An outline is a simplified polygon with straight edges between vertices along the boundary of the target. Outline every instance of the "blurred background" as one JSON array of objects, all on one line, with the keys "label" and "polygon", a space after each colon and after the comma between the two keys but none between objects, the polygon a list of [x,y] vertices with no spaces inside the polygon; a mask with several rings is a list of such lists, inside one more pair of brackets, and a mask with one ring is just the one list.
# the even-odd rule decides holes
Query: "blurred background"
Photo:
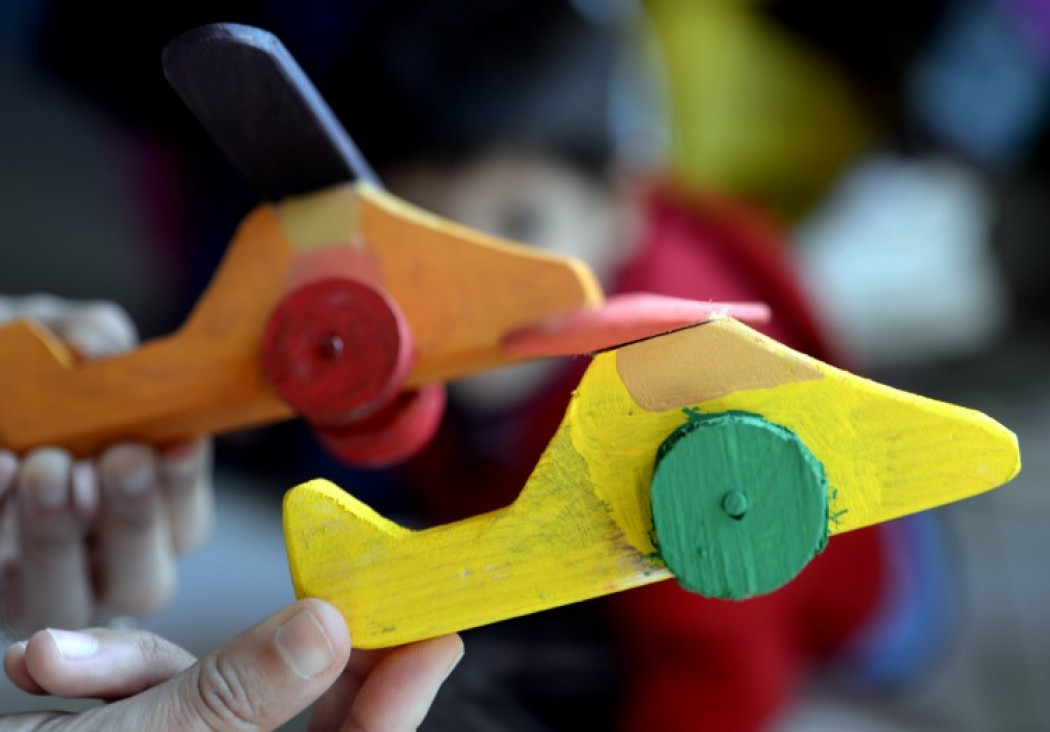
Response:
[{"label": "blurred background", "polygon": [[[307,71],[392,191],[443,215],[517,240],[585,257],[612,291],[644,289],[705,299],[759,299],[774,306],[770,332],[791,345],[895,386],[984,411],[1018,433],[1026,466],[1004,489],[880,529],[842,537],[780,597],[733,606],[640,591],[467,634],[467,659],[437,702],[432,729],[525,730],[601,728],[825,730],[1050,730],[1050,573],[1043,559],[1050,550],[1050,457],[1039,446],[1050,439],[1050,389],[1042,381],[1050,362],[1050,4],[1044,0],[772,0],[573,0],[186,2],[166,6],[0,0],[0,293],[115,300],[130,312],[145,338],[167,333],[181,322],[211,275],[234,229],[259,198],[206,137],[163,79],[159,53],[169,39],[202,23],[233,20],[275,32]],[[295,423],[220,439],[218,446],[219,529],[206,548],[181,562],[181,591],[172,607],[142,624],[201,654],[292,599],[280,530],[280,493],[301,480],[324,474],[387,513],[421,525],[487,510],[512,499],[554,426],[578,371],[549,366],[455,386],[448,422],[434,444],[408,466],[384,473],[351,472],[324,454],[307,431]],[[2,683],[0,710],[49,707]]]}]

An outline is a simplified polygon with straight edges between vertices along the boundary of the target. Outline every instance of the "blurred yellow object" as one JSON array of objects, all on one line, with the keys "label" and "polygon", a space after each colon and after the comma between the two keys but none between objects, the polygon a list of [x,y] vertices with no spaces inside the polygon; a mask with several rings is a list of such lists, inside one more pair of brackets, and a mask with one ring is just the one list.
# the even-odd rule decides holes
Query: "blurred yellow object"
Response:
[{"label": "blurred yellow object", "polygon": [[833,59],[824,57],[761,15],[761,4],[752,0],[647,0],[647,6],[667,72],[672,128],[671,171],[684,182],[734,193],[758,200],[784,216],[794,218],[811,207],[847,161],[863,147],[870,135],[869,125]]}]

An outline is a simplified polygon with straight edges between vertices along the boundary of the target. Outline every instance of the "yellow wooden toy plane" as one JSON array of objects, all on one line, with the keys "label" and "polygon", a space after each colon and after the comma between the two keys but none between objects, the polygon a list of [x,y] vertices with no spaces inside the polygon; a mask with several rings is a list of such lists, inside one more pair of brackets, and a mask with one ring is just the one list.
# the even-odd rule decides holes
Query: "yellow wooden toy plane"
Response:
[{"label": "yellow wooden toy plane", "polygon": [[344,611],[359,647],[390,646],[476,626],[674,577],[687,589],[712,597],[739,599],[774,590],[793,578],[824,546],[829,536],[971,496],[1007,482],[1020,470],[1016,436],[981,413],[905,393],[846,373],[780,345],[730,318],[717,319],[597,355],[572,398],[563,421],[518,498],[506,509],[418,532],[395,525],[328,481],[316,480],[292,489],[285,498],[284,529],[296,594],[326,599]]}]

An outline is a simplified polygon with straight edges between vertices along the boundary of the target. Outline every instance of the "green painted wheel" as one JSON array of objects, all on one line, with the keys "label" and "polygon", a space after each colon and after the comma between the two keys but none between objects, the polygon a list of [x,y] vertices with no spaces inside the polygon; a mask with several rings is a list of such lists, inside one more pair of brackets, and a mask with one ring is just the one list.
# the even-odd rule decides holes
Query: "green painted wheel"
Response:
[{"label": "green painted wheel", "polygon": [[661,556],[684,588],[712,598],[741,599],[773,591],[793,579],[826,544],[828,488],[822,465],[793,432],[752,413],[728,412],[710,415],[692,414],[689,421],[671,434],[659,447],[651,485],[651,498],[657,545]]}]

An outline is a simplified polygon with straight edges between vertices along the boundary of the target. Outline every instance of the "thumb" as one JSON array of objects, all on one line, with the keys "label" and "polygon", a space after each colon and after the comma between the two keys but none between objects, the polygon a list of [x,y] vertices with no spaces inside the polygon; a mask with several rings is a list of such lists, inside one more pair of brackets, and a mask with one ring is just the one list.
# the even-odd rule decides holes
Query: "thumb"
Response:
[{"label": "thumb", "polygon": [[[341,615],[330,605],[318,600],[309,599],[297,602],[240,635],[171,680],[137,696],[98,711],[115,713],[113,730],[127,728],[129,721],[138,720],[131,728],[160,729],[271,730],[287,721],[310,705],[330,687],[346,665],[350,652],[349,632]],[[138,710],[126,709],[127,705],[138,705]]]}]

